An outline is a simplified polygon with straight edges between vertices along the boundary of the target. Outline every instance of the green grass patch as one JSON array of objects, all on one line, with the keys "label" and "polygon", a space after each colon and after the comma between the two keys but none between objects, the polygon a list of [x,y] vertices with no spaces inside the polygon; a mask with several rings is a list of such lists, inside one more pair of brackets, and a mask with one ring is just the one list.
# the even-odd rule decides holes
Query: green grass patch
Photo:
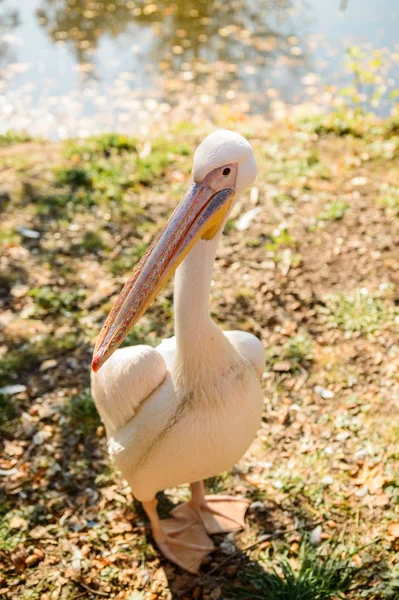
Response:
[{"label": "green grass patch", "polygon": [[350,205],[346,201],[338,199],[338,200],[330,202],[325,206],[325,210],[319,215],[319,220],[325,220],[338,221],[342,219],[350,208]]},{"label": "green grass patch", "polygon": [[291,560],[284,557],[265,563],[265,570],[259,565],[254,565],[244,572],[240,579],[244,585],[237,584],[229,590],[231,597],[235,600],[247,599],[254,600],[331,600],[333,596],[337,598],[343,598],[351,583],[357,569],[351,565],[350,559],[341,559],[337,551],[329,551],[327,556],[323,557],[308,544],[304,543],[301,547],[298,566],[294,566]]},{"label": "green grass patch", "polygon": [[352,294],[346,295],[342,292],[326,296],[324,306],[319,307],[319,311],[325,324],[330,328],[337,328],[343,330],[347,337],[351,337],[352,334],[356,332],[365,335],[372,334],[392,322],[398,310],[384,298],[384,290],[380,290],[374,293],[370,293],[364,287],[356,290]]},{"label": "green grass patch", "polygon": [[307,336],[303,334],[298,334],[288,339],[282,346],[273,345],[268,348],[266,354],[266,362],[272,367],[279,362],[289,362],[291,366],[290,370],[294,372],[301,368],[308,368],[313,360],[313,344],[311,339]]},{"label": "green grass patch", "polygon": [[90,388],[86,388],[77,395],[72,398],[67,406],[67,414],[69,418],[69,424],[86,434],[93,433],[101,423],[101,421],[90,392]]},{"label": "green grass patch", "polygon": [[392,214],[399,216],[399,187],[394,186],[386,184],[384,184],[381,189],[380,195],[376,199],[376,203],[385,209],[386,209],[387,213]]},{"label": "green grass patch", "polygon": [[21,382],[18,380],[23,380],[24,373],[28,372],[39,365],[43,361],[50,358],[56,358],[57,356],[75,348],[79,342],[79,337],[77,333],[71,332],[63,334],[60,338],[50,335],[37,342],[32,343],[27,342],[6,352],[0,359],[0,387],[13,382]]},{"label": "green grass patch", "polygon": [[38,314],[48,314],[54,316],[58,316],[62,315],[68,317],[75,313],[79,312],[81,303],[86,297],[85,293],[81,290],[60,291],[53,287],[49,286],[41,286],[30,290],[28,294],[34,299],[37,309]]},{"label": "green grass patch", "polygon": [[134,138],[115,133],[105,133],[100,135],[87,138],[80,140],[74,140],[66,142],[65,149],[65,155],[69,158],[79,156],[85,160],[89,160],[100,156],[109,157],[112,153],[117,154],[122,154],[126,152],[137,152],[137,140]]},{"label": "green grass patch", "polygon": [[11,397],[6,395],[0,394],[0,426],[5,426],[15,417],[17,412],[16,410],[15,403]]},{"label": "green grass patch", "polygon": [[6,146],[25,142],[29,142],[33,139],[28,133],[24,132],[18,132],[10,130],[5,133],[0,135],[0,146]]},{"label": "green grass patch", "polygon": [[277,252],[282,248],[286,248],[292,246],[296,244],[296,240],[294,239],[286,228],[284,228],[279,231],[270,235],[270,242],[265,244],[265,250],[272,252]]}]

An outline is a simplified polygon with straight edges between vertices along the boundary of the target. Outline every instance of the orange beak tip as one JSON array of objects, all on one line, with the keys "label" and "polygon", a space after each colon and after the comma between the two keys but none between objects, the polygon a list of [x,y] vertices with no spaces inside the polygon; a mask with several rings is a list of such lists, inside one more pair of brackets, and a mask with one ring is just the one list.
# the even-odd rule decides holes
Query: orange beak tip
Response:
[{"label": "orange beak tip", "polygon": [[101,354],[97,353],[93,358],[91,365],[92,371],[96,373],[97,373],[100,368],[102,364],[101,358],[102,358]]}]

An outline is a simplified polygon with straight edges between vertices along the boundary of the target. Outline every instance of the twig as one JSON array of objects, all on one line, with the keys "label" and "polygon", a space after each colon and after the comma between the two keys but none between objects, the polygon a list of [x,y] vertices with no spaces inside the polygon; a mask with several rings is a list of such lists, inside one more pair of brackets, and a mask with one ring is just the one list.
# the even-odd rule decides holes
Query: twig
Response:
[{"label": "twig", "polygon": [[[288,530],[277,530],[270,534],[266,534],[262,536],[255,542],[243,548],[238,550],[226,558],[209,572],[205,574],[205,579],[207,579],[214,575],[217,571],[233,559],[249,551],[256,547],[268,542],[273,539],[301,530],[313,528],[324,523],[326,521],[322,520],[317,522],[300,527],[296,527]],[[178,593],[179,597],[185,595],[191,591],[201,582],[201,578],[196,578],[195,582],[188,588]]]},{"label": "twig", "polygon": [[91,588],[81,581],[77,581],[78,585],[82,586],[83,588],[92,593],[99,596],[104,597],[109,597],[109,593],[99,591]]}]

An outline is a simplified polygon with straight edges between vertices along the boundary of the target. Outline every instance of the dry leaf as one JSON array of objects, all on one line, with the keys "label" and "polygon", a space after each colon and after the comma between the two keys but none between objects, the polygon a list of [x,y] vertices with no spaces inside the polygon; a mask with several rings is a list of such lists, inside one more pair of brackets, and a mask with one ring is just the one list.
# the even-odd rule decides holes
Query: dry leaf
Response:
[{"label": "dry leaf", "polygon": [[28,525],[28,522],[23,518],[19,516],[13,516],[9,522],[9,525],[10,529],[18,529],[23,530],[27,529]]},{"label": "dry leaf", "polygon": [[389,535],[396,539],[399,538],[399,522],[392,522],[388,524],[387,530]]}]

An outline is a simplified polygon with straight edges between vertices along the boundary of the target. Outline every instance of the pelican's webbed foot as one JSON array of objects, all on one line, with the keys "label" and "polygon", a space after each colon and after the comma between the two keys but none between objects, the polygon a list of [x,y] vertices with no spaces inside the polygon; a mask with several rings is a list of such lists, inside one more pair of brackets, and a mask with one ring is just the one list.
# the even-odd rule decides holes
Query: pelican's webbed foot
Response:
[{"label": "pelican's webbed foot", "polygon": [[249,504],[247,500],[230,496],[218,495],[211,495],[205,496],[203,482],[197,482],[191,485],[192,497],[190,501],[174,509],[171,514],[175,517],[187,521],[195,519],[199,521],[204,527],[208,534],[226,533],[240,530],[245,527],[245,522],[244,518]]},{"label": "pelican's webbed foot", "polygon": [[156,511],[156,499],[143,505],[151,522],[153,535],[158,547],[164,556],[180,567],[192,573],[197,573],[205,556],[215,549],[212,541],[207,534],[202,524],[193,518],[192,514],[187,518],[183,515],[178,516],[168,519],[164,519],[160,520]]}]

